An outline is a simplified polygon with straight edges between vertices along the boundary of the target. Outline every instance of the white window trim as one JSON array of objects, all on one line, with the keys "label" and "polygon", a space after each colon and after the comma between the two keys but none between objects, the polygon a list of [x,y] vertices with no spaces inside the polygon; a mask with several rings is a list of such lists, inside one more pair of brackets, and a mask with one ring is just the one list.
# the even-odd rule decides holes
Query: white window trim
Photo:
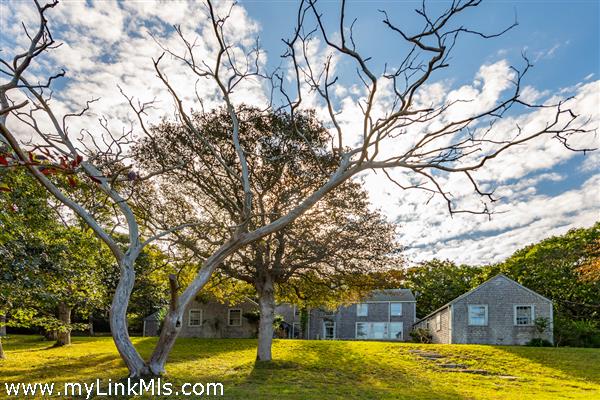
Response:
[{"label": "white window trim", "polygon": [[[402,302],[398,302],[393,301],[389,302],[389,310],[390,316],[396,317],[400,317],[403,316],[403,309]],[[400,313],[398,314],[392,314],[392,309],[391,311],[392,305],[393,304],[400,304]]]},{"label": "white window trim", "polygon": [[[468,321],[468,326],[488,326],[488,305],[486,304],[468,304],[468,310],[467,315]],[[473,307],[484,307],[485,311],[484,325],[476,324],[471,324],[470,314],[471,316],[470,308]]]},{"label": "white window trim", "polygon": [[[369,310],[369,306],[368,303],[357,303],[356,308],[356,316],[359,317],[368,317]],[[364,315],[359,314],[359,306],[362,306],[360,305],[366,306],[366,310],[367,310],[366,314]]]},{"label": "white window trim", "polygon": [[[441,313],[437,313],[435,317],[435,325],[436,331],[441,331],[442,329],[442,324]],[[487,316],[486,319],[487,321]]]},{"label": "white window trim", "polygon": [[[514,304],[513,307],[513,322],[514,326],[532,326],[534,325],[535,315],[535,304]],[[531,323],[527,324],[517,324],[517,307],[531,307]]]},{"label": "white window trim", "polygon": [[[190,309],[188,312],[188,326],[191,327],[198,327],[202,326],[203,318],[203,310],[201,309]],[[192,316],[191,318],[192,312],[194,312],[198,311],[200,312],[200,319],[199,317],[200,323],[198,324],[192,324],[191,322]]]},{"label": "white window trim", "polygon": [[[229,309],[228,310],[228,326],[242,326],[242,320],[243,318],[242,313],[242,309],[238,308],[231,308]],[[239,311],[240,313],[240,315],[239,324],[231,324],[231,312],[234,311]]]},{"label": "white window trim", "polygon": [[[323,339],[328,340],[336,339],[337,337],[337,325],[336,321],[323,321],[323,328],[322,326],[323,332]],[[326,323],[328,322],[333,323],[333,337],[331,338],[327,338],[326,335]]]}]

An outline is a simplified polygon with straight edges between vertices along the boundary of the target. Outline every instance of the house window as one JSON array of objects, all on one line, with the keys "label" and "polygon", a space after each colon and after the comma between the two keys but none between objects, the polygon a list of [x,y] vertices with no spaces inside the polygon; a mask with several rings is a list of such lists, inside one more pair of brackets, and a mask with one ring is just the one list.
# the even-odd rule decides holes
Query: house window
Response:
[{"label": "house window", "polygon": [[488,309],[487,305],[468,305],[468,317],[469,319],[468,324],[472,326],[486,326],[488,322]]},{"label": "house window", "polygon": [[390,315],[393,316],[402,316],[402,303],[390,303]]},{"label": "house window", "polygon": [[201,326],[202,324],[202,310],[200,309],[190,309],[189,311],[188,326]]},{"label": "house window", "polygon": [[401,322],[391,322],[389,325],[389,339],[396,340],[403,340],[403,323]]},{"label": "house window", "polygon": [[402,340],[403,336],[403,322],[393,322],[389,323],[385,322],[356,322],[356,328],[355,339],[383,339]]},{"label": "house window", "polygon": [[356,305],[357,314],[355,315],[360,316],[368,316],[368,304],[366,303],[360,303]]},{"label": "house window", "polygon": [[439,312],[435,317],[435,327],[436,331],[440,331],[442,328],[441,318],[441,314]]},{"label": "house window", "polygon": [[521,326],[532,325],[534,318],[534,305],[515,305],[514,312],[514,324]]},{"label": "house window", "polygon": [[301,312],[300,308],[298,306],[294,306],[294,316],[300,316]]},{"label": "house window", "polygon": [[302,333],[301,324],[297,322],[294,322],[292,325],[291,338],[295,339],[299,339],[302,337]]},{"label": "house window", "polygon": [[240,309],[229,309],[228,324],[230,326],[241,326],[242,324],[242,310]]},{"label": "house window", "polygon": [[361,322],[357,322],[359,323],[356,323],[356,330],[355,335],[356,339],[367,339],[368,337],[368,327],[369,327],[368,323]]},{"label": "house window", "polygon": [[323,338],[326,339],[335,339],[336,335],[336,323],[333,321],[323,321]]}]

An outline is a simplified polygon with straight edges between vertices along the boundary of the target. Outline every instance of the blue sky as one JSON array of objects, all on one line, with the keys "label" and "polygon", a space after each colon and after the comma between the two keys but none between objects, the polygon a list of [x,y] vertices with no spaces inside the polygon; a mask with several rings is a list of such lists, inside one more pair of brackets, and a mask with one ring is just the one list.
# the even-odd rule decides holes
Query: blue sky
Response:
[{"label": "blue sky", "polygon": [[[451,69],[439,74],[439,78],[451,77],[460,82],[470,79],[482,61],[498,58],[499,51],[512,61],[518,62],[523,50],[532,61],[541,55],[535,64],[536,68],[529,78],[529,82],[541,89],[555,89],[577,83],[590,73],[598,73],[600,58],[600,2],[594,0],[572,1],[485,1],[480,7],[469,10],[461,20],[465,25],[485,33],[497,32],[512,24],[516,15],[519,25],[500,37],[489,40],[465,36],[455,50]],[[383,17],[377,10],[386,10],[394,22],[403,27],[420,28],[420,22],[412,11],[421,5],[421,1],[347,1],[347,21],[358,18],[355,31],[358,47],[363,49],[380,67],[382,61],[396,61],[403,53],[390,54],[390,50],[399,48],[398,44],[381,38],[393,39],[381,22]],[[269,61],[275,64],[281,51],[281,37],[287,37],[291,34],[296,18],[294,1],[263,1],[243,0],[239,3],[247,9],[249,15],[261,23],[260,37],[266,49],[271,52]],[[322,1],[319,6],[325,16],[339,16],[339,4],[335,1]],[[433,11],[448,2],[434,2],[427,7]],[[334,18],[328,18],[329,26],[336,31],[338,24]],[[547,53],[555,47],[551,55]]]},{"label": "blue sky", "polygon": [[[410,260],[416,261],[438,257],[474,264],[500,261],[522,246],[575,227],[590,226],[600,218],[600,158],[597,152],[585,156],[568,152],[553,141],[540,141],[516,149],[481,172],[480,177],[485,184],[496,189],[501,199],[496,206],[498,213],[490,220],[477,216],[449,216],[441,200],[428,201],[422,194],[396,190],[380,175],[370,174],[364,177],[373,205],[402,225],[400,239]],[[463,36],[455,48],[450,67],[437,73],[423,94],[424,98],[446,99],[458,93],[475,93],[480,101],[497,101],[502,93],[502,81],[508,79],[510,64],[522,65],[521,52],[525,53],[534,65],[525,81],[527,97],[541,102],[574,96],[575,110],[591,118],[590,127],[597,128],[600,120],[600,1],[488,1],[462,15],[457,23],[488,34],[501,31],[517,18],[519,25],[501,37],[485,40],[475,36]],[[210,48],[211,38],[201,3],[137,1],[123,2],[63,2],[49,15],[55,38],[65,43],[33,70],[42,75],[65,65],[69,77],[56,86],[57,107],[72,111],[87,97],[102,97],[96,106],[97,115],[106,115],[115,127],[127,122],[130,117],[121,97],[115,94],[117,84],[143,101],[158,97],[165,107],[151,117],[156,119],[171,113],[171,103],[154,77],[151,60],[162,51],[148,36],[150,30],[165,44],[176,47],[178,42],[170,25],[179,24]],[[410,1],[348,1],[346,22],[358,17],[354,32],[358,50],[372,58],[370,64],[375,72],[381,73],[385,61],[392,64],[402,58],[406,47],[381,23],[382,15],[376,10],[385,9],[395,24],[413,32],[421,26],[413,10],[422,3]],[[291,1],[261,1],[241,0],[232,17],[233,44],[259,36],[266,53],[264,65],[268,71],[279,65],[284,48],[280,39],[292,35],[297,2]],[[20,20],[33,24],[35,15],[27,2],[1,0],[0,21],[4,34],[0,41],[2,48],[13,52],[19,50]],[[335,64],[340,83],[336,103],[346,127],[352,130],[359,91],[352,88],[355,83],[354,66],[342,59]],[[192,77],[175,62],[167,60],[165,67],[173,83],[186,99],[186,105],[193,107]],[[319,1],[319,8],[330,33],[335,36],[338,25],[339,4],[335,1]],[[259,103],[265,99],[264,87],[248,85],[238,92],[238,101]],[[473,200],[463,182],[448,178],[447,183],[455,188],[457,199],[466,203]],[[514,121],[535,122],[545,118],[541,113],[515,113]],[[201,87],[208,107],[219,103],[214,89]],[[600,146],[599,138],[587,136],[573,144]],[[427,2],[427,7],[434,13],[448,2]],[[327,50],[317,45],[316,58],[326,56]],[[229,7],[221,1],[218,8],[222,11]],[[315,100],[314,105],[319,110],[324,106]]]}]

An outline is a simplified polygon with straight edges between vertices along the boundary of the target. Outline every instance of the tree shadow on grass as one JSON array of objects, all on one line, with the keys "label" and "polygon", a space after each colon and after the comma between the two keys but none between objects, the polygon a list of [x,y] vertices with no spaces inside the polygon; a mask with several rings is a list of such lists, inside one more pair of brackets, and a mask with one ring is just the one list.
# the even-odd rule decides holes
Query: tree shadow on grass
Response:
[{"label": "tree shadow on grass", "polygon": [[38,365],[19,365],[19,360],[14,360],[7,366],[0,365],[0,371],[3,379],[15,378],[15,381],[40,382],[49,381],[58,383],[65,382],[90,380],[112,375],[119,372],[124,375],[126,371],[120,359],[111,354],[104,354],[100,355],[87,355],[74,359],[57,359],[56,361],[44,360],[42,364]]},{"label": "tree shadow on grass", "polygon": [[544,367],[556,370],[572,378],[598,384],[600,384],[600,349],[586,348],[573,348],[537,347],[515,346],[494,346],[494,348],[520,358],[524,358],[536,363]]},{"label": "tree shadow on grass", "polygon": [[51,347],[54,343],[53,341],[49,341],[40,335],[9,335],[1,338],[4,351],[10,351],[14,353],[25,351],[39,351],[47,349]]},{"label": "tree shadow on grass", "polygon": [[294,351],[283,355],[275,355],[281,357],[271,362],[255,362],[251,371],[244,382],[233,388],[234,393],[239,392],[240,396],[231,398],[244,398],[242,394],[254,398],[272,398],[276,396],[288,399],[306,399],[310,398],[331,399],[416,399],[420,398],[437,399],[463,399],[462,395],[452,390],[435,388],[417,372],[405,370],[378,361],[365,353],[355,351],[349,342],[298,341],[292,345]]},{"label": "tree shadow on grass", "polygon": [[256,349],[257,343],[256,339],[210,339],[188,338],[179,338],[170,355],[167,367],[171,364],[176,364],[185,363],[194,360],[199,360],[226,355],[232,353],[238,353],[244,351]]}]

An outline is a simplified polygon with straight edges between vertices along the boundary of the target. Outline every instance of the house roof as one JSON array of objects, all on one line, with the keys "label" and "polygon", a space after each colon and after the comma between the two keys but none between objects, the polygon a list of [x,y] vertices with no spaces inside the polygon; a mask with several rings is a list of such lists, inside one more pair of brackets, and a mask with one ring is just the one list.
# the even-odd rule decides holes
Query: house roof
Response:
[{"label": "house roof", "polygon": [[463,294],[459,296],[430,313],[424,317],[418,320],[415,324],[417,324],[424,320],[425,320],[451,305],[461,299],[475,292],[486,285],[500,278],[502,278],[519,286],[529,292],[551,303],[551,300],[528,288],[500,273],[484,282],[478,286]]},{"label": "house roof", "polygon": [[161,311],[157,311],[145,317],[143,320],[148,321],[160,321],[161,319],[160,317]]},{"label": "house roof", "polygon": [[400,288],[395,289],[389,289],[377,290],[373,291],[370,297],[365,301],[415,301],[415,297],[410,289]]}]

